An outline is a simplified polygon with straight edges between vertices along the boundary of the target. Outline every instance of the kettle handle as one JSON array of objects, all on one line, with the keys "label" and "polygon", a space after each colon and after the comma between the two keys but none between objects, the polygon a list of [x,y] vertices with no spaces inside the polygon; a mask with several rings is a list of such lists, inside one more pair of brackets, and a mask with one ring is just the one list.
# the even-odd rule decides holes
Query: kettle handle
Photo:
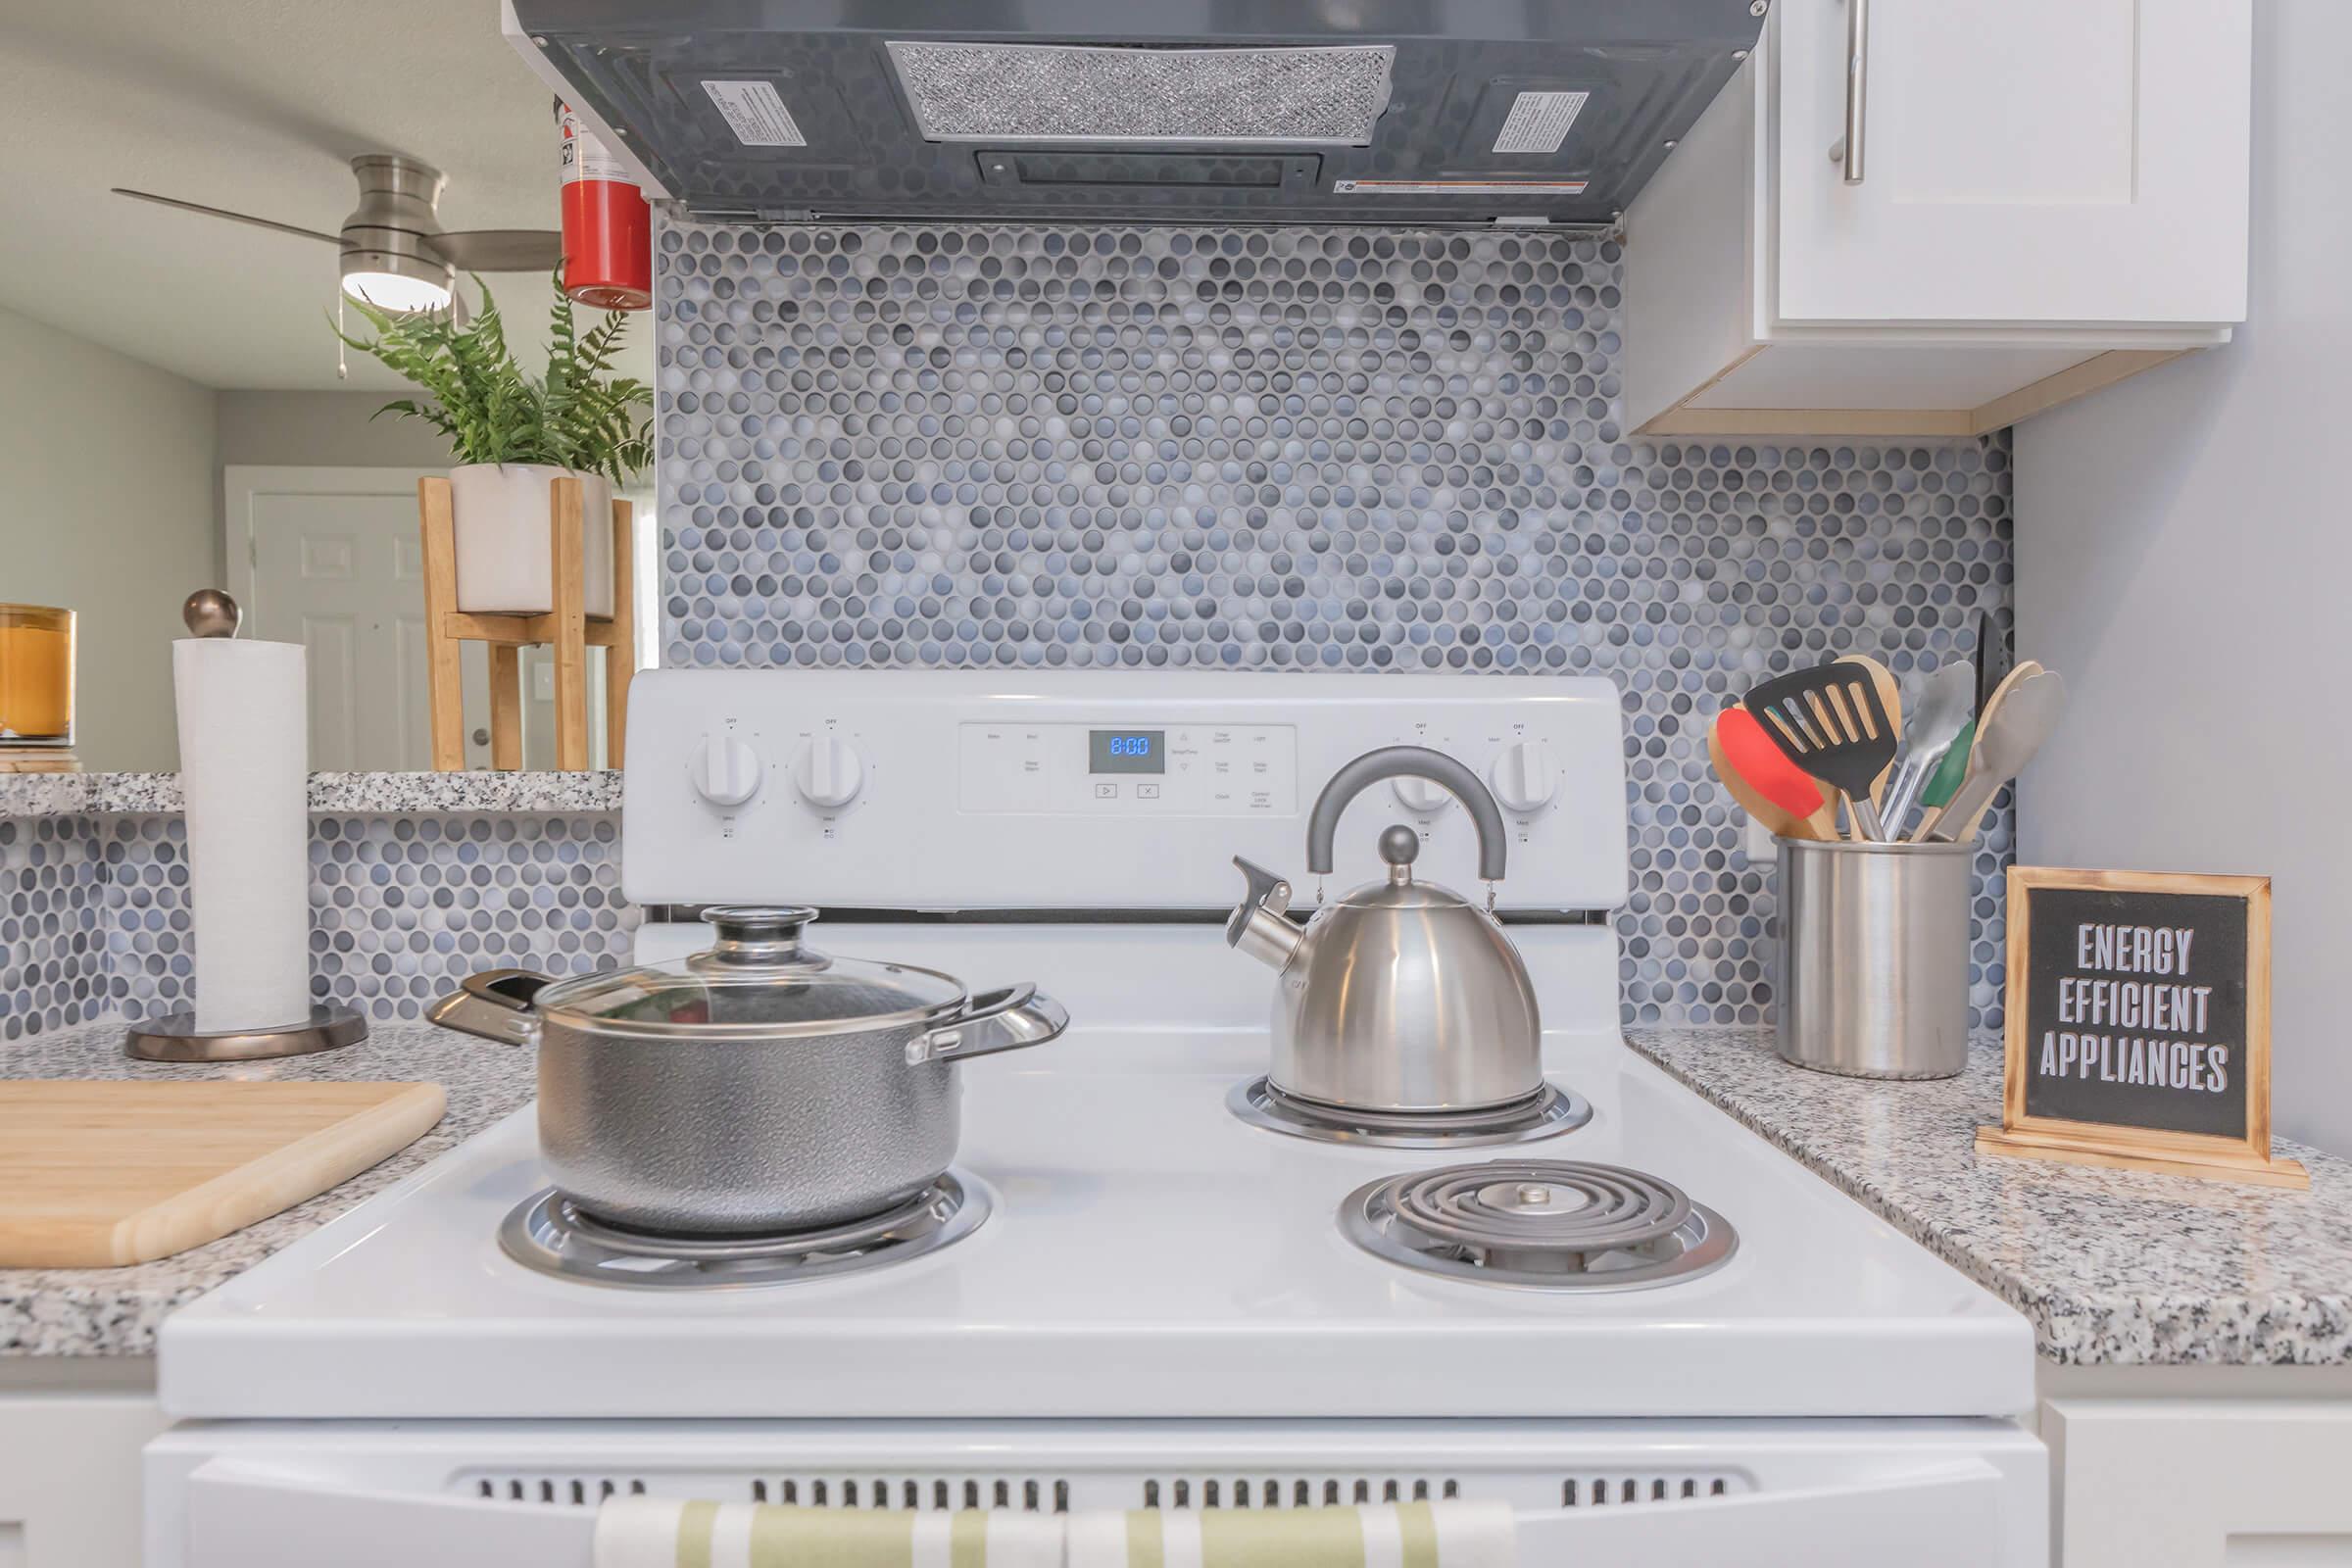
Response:
[{"label": "kettle handle", "polygon": [[1490,791],[1467,765],[1443,753],[1424,747],[1395,746],[1368,752],[1341,767],[1326,784],[1313,807],[1308,827],[1307,869],[1317,875],[1328,874],[1333,868],[1334,839],[1341,813],[1358,793],[1374,783],[1400,776],[1419,776],[1449,791],[1464,805],[1477,828],[1480,852],[1479,875],[1489,883],[1504,877],[1507,843],[1503,818]]}]

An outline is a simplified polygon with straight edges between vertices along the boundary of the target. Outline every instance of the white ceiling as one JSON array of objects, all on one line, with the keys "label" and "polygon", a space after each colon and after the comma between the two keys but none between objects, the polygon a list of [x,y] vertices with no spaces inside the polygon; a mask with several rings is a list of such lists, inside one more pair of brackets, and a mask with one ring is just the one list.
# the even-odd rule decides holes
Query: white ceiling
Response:
[{"label": "white ceiling", "polygon": [[[558,192],[551,96],[499,34],[499,0],[0,0],[0,305],[213,387],[251,389],[396,387],[399,378],[355,356],[349,382],[338,381],[329,322],[336,292],[336,252],[323,244],[110,195],[114,184],[147,189],[333,233],[357,200],[346,160],[365,151],[399,151],[427,161],[451,176],[438,210],[445,227],[556,227]],[[490,283],[532,360],[551,292],[543,278],[502,273]],[[651,380],[650,317],[639,316],[630,331],[630,372]]]}]

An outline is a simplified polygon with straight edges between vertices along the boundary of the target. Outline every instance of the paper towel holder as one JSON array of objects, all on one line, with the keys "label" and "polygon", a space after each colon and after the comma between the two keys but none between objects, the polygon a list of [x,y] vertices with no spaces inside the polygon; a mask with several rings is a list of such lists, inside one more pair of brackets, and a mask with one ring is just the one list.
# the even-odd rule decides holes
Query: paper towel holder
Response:
[{"label": "paper towel holder", "polygon": [[307,1020],[275,1028],[205,1034],[197,1031],[192,1010],[146,1020],[130,1026],[124,1045],[124,1054],[135,1059],[172,1062],[217,1062],[262,1059],[315,1054],[353,1045],[368,1037],[368,1022],[358,1011],[344,1004],[314,1003]]},{"label": "paper towel holder", "polygon": [[[192,1009],[131,1024],[124,1043],[124,1055],[136,1059],[180,1063],[254,1060],[316,1054],[355,1044],[368,1036],[367,1019],[355,1009],[339,1004],[314,1003],[304,1020],[271,1028],[206,1033],[198,1030]],[[191,633],[200,638],[234,637],[241,621],[241,610],[229,594],[207,587],[189,595],[182,608],[182,618]]]}]

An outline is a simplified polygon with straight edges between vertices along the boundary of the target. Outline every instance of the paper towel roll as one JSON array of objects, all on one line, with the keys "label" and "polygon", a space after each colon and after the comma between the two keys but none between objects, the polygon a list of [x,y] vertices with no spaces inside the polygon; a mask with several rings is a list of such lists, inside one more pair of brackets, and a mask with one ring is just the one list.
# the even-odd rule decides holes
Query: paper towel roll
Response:
[{"label": "paper towel roll", "polygon": [[306,650],[299,644],[200,637],[174,642],[173,664],[193,917],[196,1029],[205,1034],[266,1029],[303,1022],[310,1012]]}]

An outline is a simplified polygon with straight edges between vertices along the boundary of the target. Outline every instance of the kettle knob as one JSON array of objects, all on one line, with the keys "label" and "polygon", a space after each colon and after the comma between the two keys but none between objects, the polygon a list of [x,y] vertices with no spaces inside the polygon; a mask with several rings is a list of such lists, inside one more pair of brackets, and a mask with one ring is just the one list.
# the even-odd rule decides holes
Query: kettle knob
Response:
[{"label": "kettle knob", "polygon": [[1394,824],[1381,833],[1378,843],[1379,855],[1388,865],[1401,867],[1411,865],[1417,858],[1421,847],[1420,837],[1412,828],[1403,824]]}]

